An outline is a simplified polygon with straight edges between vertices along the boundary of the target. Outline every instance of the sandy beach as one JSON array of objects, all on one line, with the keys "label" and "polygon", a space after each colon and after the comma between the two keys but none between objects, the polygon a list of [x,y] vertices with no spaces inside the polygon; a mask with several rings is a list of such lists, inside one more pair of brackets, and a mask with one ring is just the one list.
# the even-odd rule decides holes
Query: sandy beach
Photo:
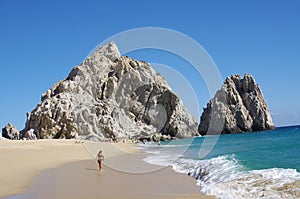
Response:
[{"label": "sandy beach", "polygon": [[[214,198],[200,193],[200,188],[196,186],[196,181],[187,175],[174,172],[170,167],[163,168],[145,163],[141,160],[147,155],[134,148],[133,144],[116,143],[118,144],[89,142],[81,143],[75,143],[75,140],[49,140],[27,141],[10,141],[1,139],[0,142],[0,198],[109,198]],[[104,170],[102,174],[99,173],[95,156],[100,149],[103,150],[105,158]]]}]

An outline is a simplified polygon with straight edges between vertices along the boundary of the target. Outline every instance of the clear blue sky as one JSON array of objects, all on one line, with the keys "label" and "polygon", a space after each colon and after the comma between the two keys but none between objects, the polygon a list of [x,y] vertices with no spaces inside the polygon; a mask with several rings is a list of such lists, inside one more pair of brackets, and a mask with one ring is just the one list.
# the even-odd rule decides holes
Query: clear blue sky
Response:
[{"label": "clear blue sky", "polygon": [[[181,32],[193,38],[203,46],[217,64],[223,78],[232,74],[252,73],[262,89],[277,126],[300,124],[299,86],[300,82],[300,1],[253,0],[245,1],[220,0],[194,1],[91,1],[87,0],[81,1],[0,0],[0,45],[1,71],[0,86],[1,92],[0,115],[0,127],[11,121],[21,130],[24,126],[26,113],[32,110],[40,101],[40,96],[56,82],[65,78],[73,66],[80,64],[87,54],[99,43],[114,34],[133,28],[152,26],[168,28]],[[150,62],[155,62],[180,67],[183,61],[151,50],[146,53],[133,52],[130,56]],[[204,107],[209,98],[206,90],[200,82],[198,92],[200,108]]]}]

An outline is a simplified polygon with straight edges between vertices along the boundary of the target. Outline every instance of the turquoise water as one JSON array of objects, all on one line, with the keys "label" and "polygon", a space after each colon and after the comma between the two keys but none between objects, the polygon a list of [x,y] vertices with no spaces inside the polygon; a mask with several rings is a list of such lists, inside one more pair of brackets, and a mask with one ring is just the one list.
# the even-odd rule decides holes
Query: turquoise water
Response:
[{"label": "turquoise water", "polygon": [[160,146],[154,143],[139,146],[150,155],[144,160],[149,163],[165,166],[171,166],[175,171],[188,174],[197,179],[199,188],[203,193],[217,196],[219,198],[299,198],[300,194],[300,187],[297,183],[300,179],[300,126],[295,126],[291,127],[285,127],[270,131],[214,136],[209,136],[164,142],[162,142]]},{"label": "turquoise water", "polygon": [[[273,131],[269,131],[229,135],[222,135],[213,149],[206,158],[211,158],[230,154],[235,155],[235,157],[239,162],[242,165],[248,170],[276,168],[292,168],[297,169],[298,173],[300,170],[300,126],[291,127],[279,128]],[[199,159],[197,151],[199,151],[199,146],[203,144],[204,137],[199,137],[194,139],[191,145],[188,149],[186,153],[184,153],[185,158]],[[178,140],[178,144],[180,144],[181,140]],[[167,144],[167,142],[163,144]]]}]

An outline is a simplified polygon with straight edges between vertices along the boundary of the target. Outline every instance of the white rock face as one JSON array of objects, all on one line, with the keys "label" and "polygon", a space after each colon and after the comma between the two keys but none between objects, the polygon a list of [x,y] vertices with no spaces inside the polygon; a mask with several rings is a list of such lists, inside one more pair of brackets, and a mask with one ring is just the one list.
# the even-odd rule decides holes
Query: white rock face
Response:
[{"label": "white rock face", "polygon": [[172,92],[164,78],[157,74],[148,63],[141,61],[137,61],[128,57],[121,56],[115,44],[110,42],[108,45],[100,47],[84,61],[81,65],[74,67],[66,79],[55,84],[52,88],[42,95],[42,100],[32,112],[27,115],[26,127],[23,131],[27,131],[33,129],[38,138],[71,138],[75,137],[80,139],[99,140],[103,141],[108,138],[129,139],[139,139],[144,137],[148,137],[158,132],[180,138],[189,137],[198,135],[197,128],[197,122],[188,112],[181,101],[176,94]]},{"label": "white rock face", "polygon": [[253,77],[249,74],[245,74],[244,79],[239,75],[234,75],[227,78],[221,88],[216,94],[214,98],[210,100],[201,117],[201,121],[198,130],[201,135],[212,134],[227,134],[244,132],[269,130],[275,128],[266,102],[260,88],[256,83]]}]

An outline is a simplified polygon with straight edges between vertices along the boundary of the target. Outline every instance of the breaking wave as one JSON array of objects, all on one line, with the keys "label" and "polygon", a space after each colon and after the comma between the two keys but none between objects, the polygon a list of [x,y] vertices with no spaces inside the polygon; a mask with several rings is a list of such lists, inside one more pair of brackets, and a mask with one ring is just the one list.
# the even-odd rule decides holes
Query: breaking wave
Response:
[{"label": "breaking wave", "polygon": [[239,198],[266,198],[270,199],[289,198],[300,198],[300,173],[295,170],[297,169],[289,169],[275,168],[259,170],[249,170],[243,166],[234,155],[224,155],[209,159],[200,160],[186,159],[177,154],[164,151],[154,150],[144,146],[144,151],[150,155],[144,159],[145,162],[162,166],[170,166],[177,172],[188,174],[196,179],[200,189],[205,194],[218,196],[216,197],[224,199]]}]

